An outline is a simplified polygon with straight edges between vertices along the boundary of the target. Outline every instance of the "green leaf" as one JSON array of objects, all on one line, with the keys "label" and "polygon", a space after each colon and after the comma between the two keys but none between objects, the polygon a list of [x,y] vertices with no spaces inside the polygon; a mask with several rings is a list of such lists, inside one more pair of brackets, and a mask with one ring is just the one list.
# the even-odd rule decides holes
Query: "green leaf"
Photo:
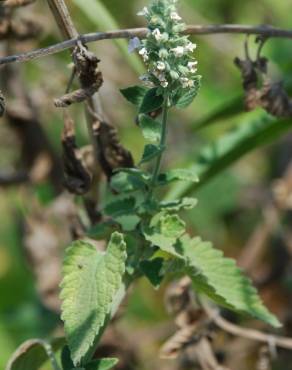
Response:
[{"label": "green leaf", "polygon": [[114,298],[122,285],[123,276],[125,272],[126,252],[126,246],[122,234],[116,232],[112,234],[106,252],[97,251],[96,247],[85,241],[76,241],[66,251],[63,267],[63,273],[64,277],[61,284],[62,314],[62,318],[65,323],[65,330],[73,362],[75,366],[80,364],[83,359],[85,364],[92,350],[96,344],[110,313],[112,309]]},{"label": "green leaf", "polygon": [[194,182],[195,183],[199,182],[199,179],[197,174],[194,170],[190,169],[173,169],[163,174],[160,174],[158,180],[158,185],[166,185],[174,181]]},{"label": "green leaf", "polygon": [[130,102],[136,106],[140,106],[146,94],[149,89],[143,86],[133,86],[123,89],[120,90],[120,91],[125,98]]},{"label": "green leaf", "polygon": [[63,346],[65,341],[64,338],[59,338],[48,342],[41,339],[34,339],[28,340],[18,347],[10,359],[7,365],[6,370],[37,370],[41,368],[45,362],[49,359],[54,363],[55,360],[52,353],[57,351]]},{"label": "green leaf", "polygon": [[197,204],[198,202],[196,198],[192,198],[186,197],[179,200],[176,200],[167,202],[161,202],[159,205],[162,210],[164,209],[170,211],[179,211],[183,209],[186,210],[190,210],[194,208]]},{"label": "green leaf", "polygon": [[142,158],[139,164],[142,164],[150,161],[161,154],[163,152],[164,148],[151,144],[147,144],[144,149],[144,151],[142,157]]},{"label": "green leaf", "polygon": [[276,327],[281,326],[277,318],[269,312],[262,302],[251,282],[236,265],[235,260],[224,257],[222,251],[213,248],[210,242],[204,242],[199,238],[192,239],[188,236],[184,236],[180,240],[179,244],[183,254],[186,259],[188,268],[187,272],[190,276],[197,291],[203,292],[217,303],[233,310],[250,315],[256,318],[266,322]]},{"label": "green leaf", "polygon": [[62,369],[65,370],[70,370],[74,368],[74,366],[73,362],[71,358],[71,354],[68,346],[67,345],[63,347],[61,354],[61,359]]},{"label": "green leaf", "polygon": [[118,363],[118,359],[114,358],[101,358],[103,359],[94,360],[88,363],[85,367],[86,370],[107,370],[111,369]]},{"label": "green leaf", "polygon": [[107,205],[106,206],[104,210],[105,214],[114,218],[116,218],[120,216],[127,215],[131,214],[135,212],[136,201],[134,197],[128,197],[126,198],[120,199],[112,202]]},{"label": "green leaf", "polygon": [[115,219],[117,223],[119,223],[124,231],[131,231],[135,230],[137,226],[141,220],[139,216],[135,215],[124,215],[120,216],[115,218]]},{"label": "green leaf", "polygon": [[204,147],[195,161],[196,164],[189,169],[200,178],[200,182],[196,184],[184,183],[179,184],[172,188],[169,194],[167,194],[166,199],[175,199],[190,194],[205,184],[228,167],[246,154],[257,148],[267,144],[273,142],[287,132],[292,129],[292,119],[284,119],[280,120],[271,118],[270,116],[264,115],[261,119],[243,124],[214,142]]},{"label": "green leaf", "polygon": [[138,176],[122,171],[123,172],[119,172],[113,176],[112,175],[111,182],[111,188],[119,193],[132,192],[138,190],[144,189],[145,187],[145,182],[138,177]]},{"label": "green leaf", "polygon": [[130,175],[133,177],[137,178],[137,179],[142,181],[143,183],[147,184],[150,182],[151,178],[151,174],[147,172],[141,170],[137,168],[119,168],[118,171],[118,173],[122,172]]},{"label": "green leaf", "polygon": [[109,238],[112,233],[117,230],[116,229],[117,225],[111,220],[107,220],[107,221],[100,223],[97,224],[89,228],[86,233],[87,236],[93,239],[99,240],[103,239],[104,240]]},{"label": "green leaf", "polygon": [[142,114],[139,118],[139,126],[141,127],[144,138],[152,142],[159,142],[161,137],[161,123],[149,117],[148,115]]},{"label": "green leaf", "polygon": [[157,88],[153,88],[149,90],[148,90],[144,97],[144,98],[140,107],[139,113],[142,114],[144,114],[152,112],[160,108],[163,104],[163,96],[161,95],[157,95]]},{"label": "green leaf", "polygon": [[184,109],[188,107],[193,101],[197,95],[199,90],[201,86],[201,76],[197,76],[199,77],[193,82],[195,82],[195,86],[187,91],[188,92],[183,93],[176,102],[175,105],[176,107],[180,109]]},{"label": "green leaf", "polygon": [[144,226],[142,231],[144,236],[147,241],[151,242],[152,245],[160,248],[160,249],[177,257],[181,257],[180,256],[176,249],[176,243],[178,239],[185,231],[185,222],[177,215],[159,213],[153,217],[149,226]]},{"label": "green leaf", "polygon": [[163,258],[155,258],[151,260],[145,260],[140,262],[140,268],[141,270],[150,282],[154,287],[155,289],[159,288],[160,284],[163,279],[163,274],[162,276],[161,271],[163,266],[164,260]]},{"label": "green leaf", "polygon": [[[119,29],[121,28],[117,22],[113,17],[102,1],[98,0],[73,0],[72,2],[85,14],[88,20],[94,25],[96,30],[100,31],[104,31]],[[136,73],[141,74],[145,71],[144,65],[139,57],[134,53],[129,54],[128,47],[128,42],[125,40],[113,40],[119,49],[122,54],[124,58]]]}]

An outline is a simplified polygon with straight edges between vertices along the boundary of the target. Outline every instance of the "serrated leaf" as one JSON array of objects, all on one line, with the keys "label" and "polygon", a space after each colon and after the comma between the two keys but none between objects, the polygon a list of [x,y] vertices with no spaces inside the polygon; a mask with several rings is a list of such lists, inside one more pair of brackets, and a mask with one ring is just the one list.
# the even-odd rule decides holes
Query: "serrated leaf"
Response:
[{"label": "serrated leaf", "polygon": [[140,107],[139,112],[140,114],[144,114],[152,112],[160,108],[163,104],[163,96],[161,95],[157,95],[158,90],[156,89],[158,88],[153,88],[149,90],[146,93]]},{"label": "serrated leaf", "polygon": [[185,224],[183,220],[177,215],[159,213],[153,217],[149,226],[144,226],[143,230],[143,234],[146,240],[152,243],[152,245],[158,247],[164,251],[173,255],[180,258],[180,255],[176,249],[176,243],[178,239],[185,231]]},{"label": "serrated leaf", "polygon": [[63,267],[63,273],[64,277],[61,284],[62,314],[62,318],[65,323],[65,330],[73,362],[75,366],[81,364],[83,359],[86,362],[89,353],[95,345],[112,308],[114,298],[122,285],[123,276],[125,272],[126,252],[126,246],[122,234],[116,232],[112,234],[106,252],[99,252],[96,247],[87,242],[81,241],[74,242],[66,251]]},{"label": "serrated leaf", "polygon": [[197,95],[199,90],[201,86],[201,76],[197,76],[199,77],[194,81],[195,85],[194,87],[190,89],[186,92],[181,95],[175,104],[176,107],[180,109],[184,109],[188,107],[193,101]]},{"label": "serrated leaf", "polygon": [[34,339],[28,340],[19,346],[18,348],[11,357],[6,367],[6,370],[36,370],[40,369],[45,362],[51,357],[51,351],[55,352],[59,350],[63,346],[65,342],[65,338],[58,338],[48,342],[41,339]]},{"label": "serrated leaf", "polygon": [[111,369],[118,363],[118,359],[114,358],[101,358],[103,359],[94,360],[88,363],[85,367],[86,370],[107,370]]},{"label": "serrated leaf", "polygon": [[155,289],[159,288],[160,284],[163,279],[163,274],[161,274],[162,266],[163,268],[164,259],[162,258],[155,258],[151,260],[145,260],[140,262],[140,268],[141,270],[150,282],[154,287]]},{"label": "serrated leaf", "polygon": [[119,168],[117,173],[123,172],[137,178],[146,184],[147,184],[150,182],[151,178],[151,174],[148,173],[137,168]]},{"label": "serrated leaf", "polygon": [[142,164],[150,161],[156,157],[161,154],[164,149],[158,146],[151,144],[147,144],[144,149],[144,150],[140,164]]},{"label": "serrated leaf", "polygon": [[150,117],[147,115],[143,114],[139,116],[139,126],[141,127],[144,138],[152,142],[159,142],[161,137],[161,123],[158,121],[154,120]]},{"label": "serrated leaf", "polygon": [[140,106],[146,94],[149,89],[143,86],[133,86],[123,89],[120,90],[121,93],[126,99],[127,100],[136,106]]},{"label": "serrated leaf", "polygon": [[195,198],[186,197],[179,200],[161,202],[159,205],[162,210],[164,209],[170,211],[179,211],[183,209],[186,210],[190,210],[194,208],[197,204],[198,202],[196,198]]},{"label": "serrated leaf", "polygon": [[112,175],[111,182],[111,188],[119,193],[132,192],[138,190],[144,189],[145,187],[145,182],[138,177],[129,173],[122,171],[123,172],[119,172],[113,176]]},{"label": "serrated leaf", "polygon": [[195,170],[189,169],[173,169],[171,170],[170,170],[165,173],[159,175],[158,181],[158,185],[166,185],[174,181],[195,182],[195,183],[199,182],[199,179],[197,174]]},{"label": "serrated leaf", "polygon": [[203,242],[200,238],[196,238],[192,239],[188,236],[183,236],[180,241],[180,248],[187,262],[188,266],[187,272],[190,276],[197,291],[201,291],[207,295],[217,303],[233,310],[250,315],[256,318],[266,322],[276,327],[281,326],[277,318],[269,312],[262,302],[255,288],[253,287],[251,282],[236,265],[235,260],[224,257],[222,251],[213,248],[211,243],[207,242]]}]

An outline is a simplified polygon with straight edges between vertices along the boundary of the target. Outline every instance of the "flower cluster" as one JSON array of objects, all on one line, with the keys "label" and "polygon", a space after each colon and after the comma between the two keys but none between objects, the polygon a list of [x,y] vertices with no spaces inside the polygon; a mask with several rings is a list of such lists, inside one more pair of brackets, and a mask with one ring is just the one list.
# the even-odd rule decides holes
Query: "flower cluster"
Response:
[{"label": "flower cluster", "polygon": [[177,12],[176,5],[177,0],[154,0],[149,8],[145,7],[137,14],[145,17],[148,23],[148,33],[146,39],[142,40],[137,47],[147,67],[147,73],[140,78],[150,87],[159,87],[174,92],[180,89],[191,88],[195,86],[198,80],[197,69],[197,61],[193,58],[193,53],[197,45],[190,42],[189,37],[182,35],[182,31],[185,29],[185,25]]}]

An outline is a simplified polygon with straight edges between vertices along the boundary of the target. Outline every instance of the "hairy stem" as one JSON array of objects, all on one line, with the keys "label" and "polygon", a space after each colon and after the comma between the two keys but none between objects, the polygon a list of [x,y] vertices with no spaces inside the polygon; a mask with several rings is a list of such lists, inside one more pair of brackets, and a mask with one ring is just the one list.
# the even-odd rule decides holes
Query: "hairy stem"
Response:
[{"label": "hairy stem", "polygon": [[166,145],[167,129],[168,108],[168,95],[165,95],[164,99],[162,117],[162,122],[161,137],[159,145],[160,149],[161,147],[161,152],[157,158],[153,172],[150,187],[149,194],[149,198],[151,198],[155,187],[156,185],[160,170],[163,153]]}]

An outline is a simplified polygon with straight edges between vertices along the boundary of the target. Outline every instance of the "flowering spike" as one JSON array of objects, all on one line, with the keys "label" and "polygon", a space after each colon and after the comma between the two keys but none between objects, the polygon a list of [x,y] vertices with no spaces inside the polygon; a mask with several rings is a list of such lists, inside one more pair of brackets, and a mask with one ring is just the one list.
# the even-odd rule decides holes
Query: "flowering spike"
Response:
[{"label": "flowering spike", "polygon": [[177,0],[153,0],[149,7],[142,10],[138,15],[144,15],[148,23],[148,33],[145,39],[141,41],[139,48],[139,53],[142,57],[147,67],[147,74],[143,76],[143,82],[149,85],[157,87],[161,93],[167,89],[168,95],[176,96],[181,93],[183,89],[192,88],[198,85],[197,62],[192,55],[197,45],[189,41],[189,37],[181,34],[185,27],[180,15],[178,14],[176,6]]}]

